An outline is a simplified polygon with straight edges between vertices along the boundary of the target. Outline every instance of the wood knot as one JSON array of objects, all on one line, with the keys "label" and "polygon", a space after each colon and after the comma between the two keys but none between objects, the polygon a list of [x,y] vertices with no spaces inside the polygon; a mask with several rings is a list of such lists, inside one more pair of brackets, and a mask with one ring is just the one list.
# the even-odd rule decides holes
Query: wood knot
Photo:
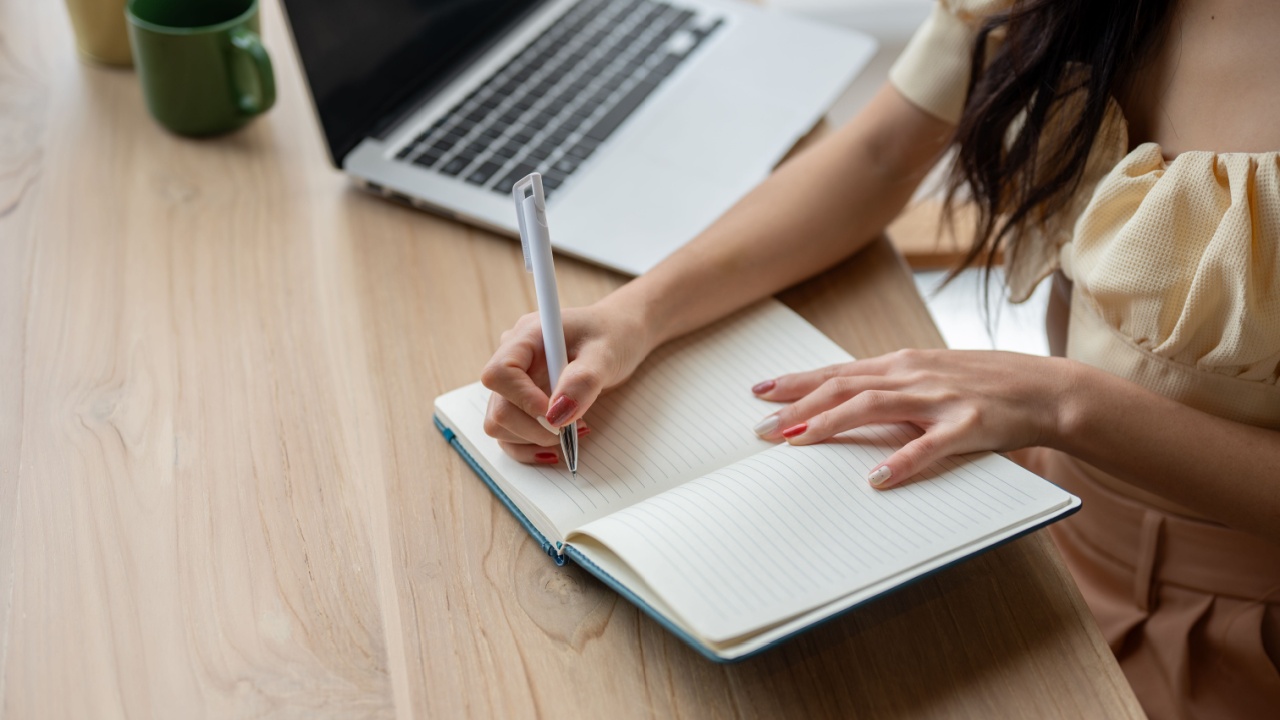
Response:
[{"label": "wood knot", "polygon": [[567,569],[553,566],[543,572],[541,587],[545,594],[559,599],[560,604],[565,605],[581,601],[583,593],[583,586],[579,579]]},{"label": "wood knot", "polygon": [[604,632],[619,597],[576,565],[556,566],[534,541],[527,540],[522,542],[513,566],[514,595],[525,614],[540,628],[550,636],[580,650],[586,643]]}]

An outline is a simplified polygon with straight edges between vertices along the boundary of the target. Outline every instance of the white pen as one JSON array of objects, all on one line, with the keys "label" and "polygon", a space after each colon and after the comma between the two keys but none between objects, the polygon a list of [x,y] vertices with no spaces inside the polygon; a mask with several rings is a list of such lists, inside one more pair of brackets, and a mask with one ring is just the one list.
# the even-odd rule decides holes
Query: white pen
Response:
[{"label": "white pen", "polygon": [[[515,183],[512,193],[516,206],[518,223],[526,270],[533,273],[550,383],[553,392],[567,363],[567,351],[563,328],[546,213],[546,203],[540,174],[534,172]],[[578,460],[578,441],[576,421],[560,429],[559,440],[568,468],[576,476]]]}]

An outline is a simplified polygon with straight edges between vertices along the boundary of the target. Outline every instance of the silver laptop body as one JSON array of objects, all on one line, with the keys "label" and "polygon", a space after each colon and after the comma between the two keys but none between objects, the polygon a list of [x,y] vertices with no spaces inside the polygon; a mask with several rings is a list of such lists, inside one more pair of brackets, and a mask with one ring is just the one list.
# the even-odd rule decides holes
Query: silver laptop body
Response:
[{"label": "silver laptop body", "polygon": [[[334,162],[369,190],[514,237],[518,234],[510,203],[511,183],[533,170],[543,173],[557,250],[631,275],[644,272],[701,231],[769,173],[795,142],[809,131],[875,52],[875,41],[864,35],[727,0],[554,0],[529,4],[505,28],[493,29],[480,50],[457,62],[446,77],[391,109],[359,140],[334,138],[347,107],[332,98],[336,85],[355,103],[361,102],[360,75],[331,54],[324,63],[306,32],[324,37],[325,21],[341,22],[342,17],[297,17],[315,11],[308,0],[284,0]],[[386,1],[327,0],[319,5],[354,4],[350,23],[363,22]],[[349,74],[345,84],[332,82],[322,72]],[[371,51],[353,40],[349,58]],[[426,52],[410,42],[402,53]],[[382,63],[394,73],[405,72],[402,65]]]}]

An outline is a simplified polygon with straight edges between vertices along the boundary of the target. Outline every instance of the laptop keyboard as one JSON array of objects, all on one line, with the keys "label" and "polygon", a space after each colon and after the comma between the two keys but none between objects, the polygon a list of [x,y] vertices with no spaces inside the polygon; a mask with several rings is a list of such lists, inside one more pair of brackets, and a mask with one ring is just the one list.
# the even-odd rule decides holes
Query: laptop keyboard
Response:
[{"label": "laptop keyboard", "polygon": [[516,181],[533,171],[542,173],[545,193],[550,197],[723,21],[654,0],[581,0],[469,95],[397,152],[395,158],[500,193],[509,193]]}]

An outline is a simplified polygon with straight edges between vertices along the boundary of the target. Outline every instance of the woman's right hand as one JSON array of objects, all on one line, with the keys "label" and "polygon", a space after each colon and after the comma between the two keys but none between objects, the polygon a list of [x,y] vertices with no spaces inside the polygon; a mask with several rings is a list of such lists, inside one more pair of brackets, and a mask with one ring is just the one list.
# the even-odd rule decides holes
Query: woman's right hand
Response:
[{"label": "woman's right hand", "polygon": [[[557,434],[560,428],[583,417],[602,392],[626,380],[651,350],[648,333],[640,316],[601,301],[588,307],[564,309],[562,316],[569,361],[556,388],[550,387],[539,314],[527,314],[501,336],[499,347],[482,371],[481,382],[492,392],[483,427],[511,457],[526,463],[555,464],[562,461]],[[580,437],[590,430],[582,422],[578,427]]]}]

